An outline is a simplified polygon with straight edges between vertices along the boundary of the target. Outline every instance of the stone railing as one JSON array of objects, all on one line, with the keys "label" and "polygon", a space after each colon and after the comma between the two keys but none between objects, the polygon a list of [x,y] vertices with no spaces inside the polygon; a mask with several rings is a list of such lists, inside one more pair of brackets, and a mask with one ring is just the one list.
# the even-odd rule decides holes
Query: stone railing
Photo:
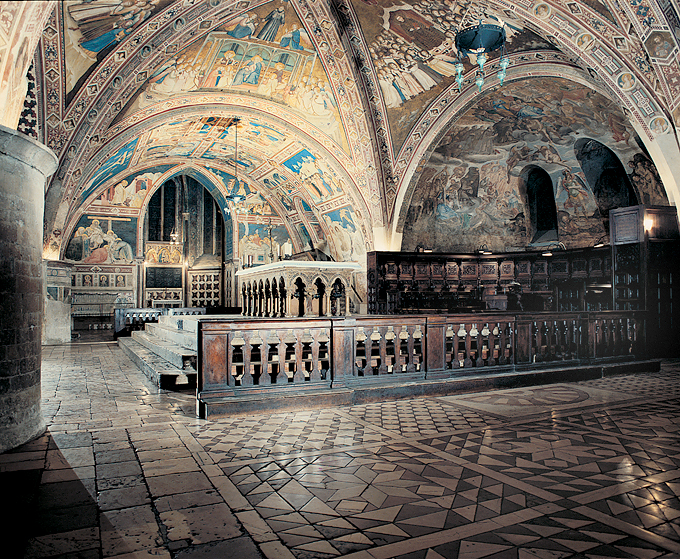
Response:
[{"label": "stone railing", "polygon": [[303,317],[348,316],[350,312],[350,293],[353,275],[363,270],[359,264],[351,263],[316,261],[281,261],[274,263],[244,269],[237,271],[239,302],[244,316],[257,317]]},{"label": "stone railing", "polygon": [[[644,358],[644,313],[625,311],[606,311],[597,313],[510,313],[392,317],[370,316],[291,319],[204,318],[200,320],[197,399],[199,415],[206,416],[211,405],[216,405],[224,413],[225,405],[241,397],[282,398],[322,391],[336,394],[328,400],[336,403],[351,402],[349,394],[359,388],[418,383],[550,368],[559,363],[564,367],[590,366],[609,361],[634,361]],[[267,405],[277,408],[282,403],[269,399]]]}]

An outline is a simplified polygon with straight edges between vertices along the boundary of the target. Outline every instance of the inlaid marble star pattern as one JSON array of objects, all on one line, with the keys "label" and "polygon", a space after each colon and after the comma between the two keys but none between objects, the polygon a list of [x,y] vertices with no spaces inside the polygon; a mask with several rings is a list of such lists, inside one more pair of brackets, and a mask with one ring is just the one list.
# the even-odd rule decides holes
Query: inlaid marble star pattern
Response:
[{"label": "inlaid marble star pattern", "polygon": [[[674,389],[680,382],[680,362],[665,362],[660,373],[620,376],[594,381],[426,399],[421,398],[340,408],[226,418],[209,422],[192,418],[193,394],[156,392],[115,345],[101,344],[72,349],[46,348],[43,357],[44,408],[49,424],[48,434],[0,457],[0,483],[13,488],[12,475],[34,471],[37,497],[25,517],[40,520],[26,525],[26,557],[157,557],[180,559],[196,556],[305,559],[344,557],[352,559],[584,559],[621,558],[668,559],[680,556],[680,401]],[[516,414],[516,406],[525,406],[528,414]]]}]

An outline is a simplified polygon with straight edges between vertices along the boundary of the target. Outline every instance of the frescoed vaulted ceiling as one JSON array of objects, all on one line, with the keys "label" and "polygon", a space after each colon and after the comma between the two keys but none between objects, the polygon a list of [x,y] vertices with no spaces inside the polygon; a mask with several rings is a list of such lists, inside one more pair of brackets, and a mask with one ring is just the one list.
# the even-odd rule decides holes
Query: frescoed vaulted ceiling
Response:
[{"label": "frescoed vaulted ceiling", "polygon": [[[188,172],[219,194],[226,216],[239,192],[263,199],[276,224],[287,228],[298,248],[300,224],[314,222],[315,238],[329,238],[331,247],[339,225],[352,239],[352,259],[372,249],[400,248],[409,208],[416,202],[434,150],[472,115],[488,123],[494,102],[505,87],[517,99],[527,99],[535,79],[556,80],[577,97],[591,91],[600,102],[620,107],[613,123],[600,123],[609,142],[631,156],[643,150],[656,165],[671,203],[679,199],[680,172],[672,164],[678,154],[677,131],[680,121],[679,21],[674,0],[517,1],[425,0],[67,0],[55,3],[34,59],[39,120],[35,134],[57,154],[61,164],[46,193],[45,257],[60,258],[81,217],[89,213],[139,217],[151,192],[169,177]],[[503,87],[498,80],[498,53],[491,54],[482,91],[475,84],[475,56],[463,56],[465,81],[460,88],[455,81],[455,32],[480,20],[505,25],[510,63]],[[145,187],[137,199],[114,200],[115,186],[143,179]],[[576,104],[565,94],[542,118],[561,117]],[[517,130],[527,124],[519,105],[510,107]]]}]

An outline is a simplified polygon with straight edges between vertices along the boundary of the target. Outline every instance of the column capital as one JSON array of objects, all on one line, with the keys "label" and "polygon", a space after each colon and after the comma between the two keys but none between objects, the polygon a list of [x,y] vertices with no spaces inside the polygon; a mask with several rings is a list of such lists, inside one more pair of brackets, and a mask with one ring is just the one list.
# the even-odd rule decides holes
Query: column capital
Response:
[{"label": "column capital", "polygon": [[57,169],[58,165],[58,158],[51,149],[27,135],[0,125],[0,155],[4,155],[12,158],[23,164],[28,165],[47,177],[51,176]]}]

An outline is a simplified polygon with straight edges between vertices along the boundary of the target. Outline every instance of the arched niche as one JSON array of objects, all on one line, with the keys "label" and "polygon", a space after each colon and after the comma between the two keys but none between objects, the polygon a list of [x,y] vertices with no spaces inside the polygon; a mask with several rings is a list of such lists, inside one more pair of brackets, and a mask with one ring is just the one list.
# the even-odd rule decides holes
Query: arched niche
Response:
[{"label": "arched niche", "polygon": [[204,183],[188,173],[179,172],[166,178],[159,183],[143,208],[144,276],[142,302],[145,307],[219,307],[225,303],[224,282],[225,238],[224,202],[220,203],[219,198],[223,198],[217,189],[209,189]]},{"label": "arched niche", "polygon": [[520,175],[520,190],[523,194],[529,211],[529,217],[530,227],[529,234],[531,238],[530,244],[534,244],[554,242],[558,240],[558,228],[557,213],[552,180],[547,171],[537,165],[530,165],[525,167]]},{"label": "arched niche", "polygon": [[597,140],[586,138],[581,138],[575,142],[574,149],[575,155],[580,165],[587,182],[594,194],[600,214],[603,219],[606,231],[609,213],[611,209],[636,205],[640,202],[626,171],[622,163],[612,150]]},{"label": "arched niche", "polygon": [[223,252],[224,230],[224,219],[220,203],[202,183],[191,176],[182,174],[169,178],[158,187],[149,200],[144,218],[144,242],[168,242],[181,246],[182,260],[190,266],[196,265],[200,262],[220,266]]}]

